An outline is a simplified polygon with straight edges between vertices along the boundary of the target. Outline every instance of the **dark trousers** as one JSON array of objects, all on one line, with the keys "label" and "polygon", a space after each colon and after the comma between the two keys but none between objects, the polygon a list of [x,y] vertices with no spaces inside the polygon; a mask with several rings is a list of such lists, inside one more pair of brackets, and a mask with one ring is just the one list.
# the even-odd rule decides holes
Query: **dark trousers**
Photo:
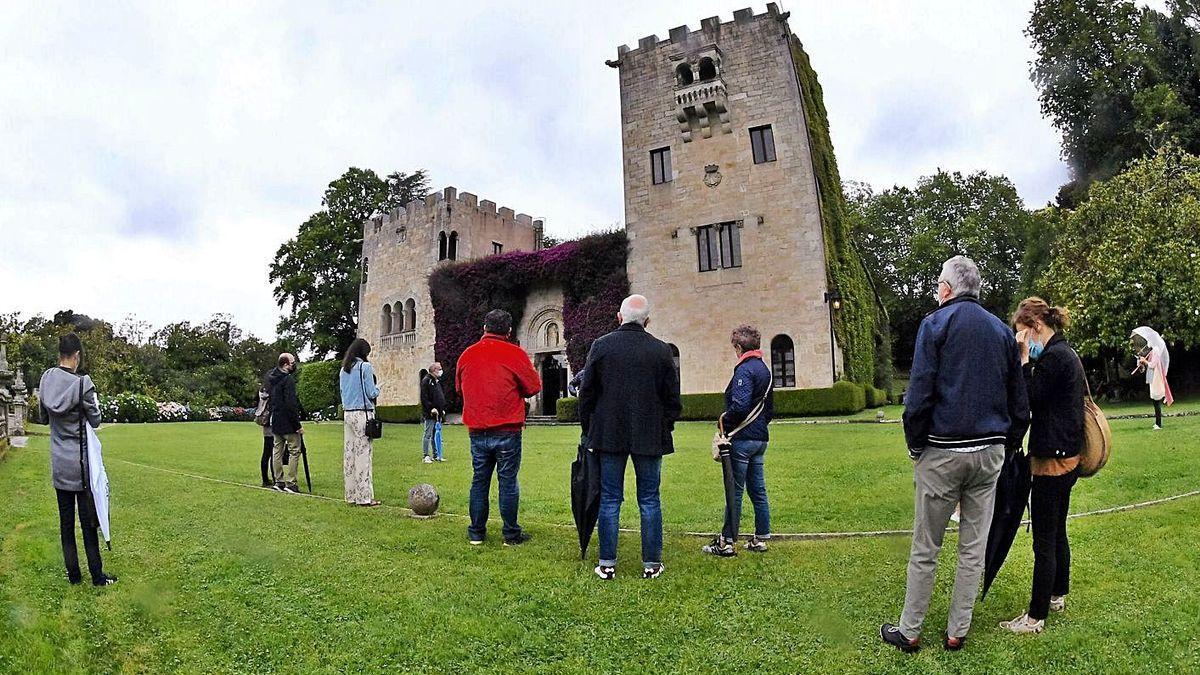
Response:
[{"label": "dark trousers", "polygon": [[263,485],[273,482],[269,476],[274,444],[274,436],[264,436],[263,441],[263,450],[260,462],[260,470]]},{"label": "dark trousers", "polygon": [[468,528],[468,535],[472,541],[483,540],[486,535],[487,522],[489,514],[489,495],[493,471],[498,475],[498,503],[503,522],[502,535],[507,539],[514,538],[523,533],[518,521],[519,495],[518,473],[520,468],[522,449],[522,436],[520,432],[478,432],[470,434],[470,447],[473,464],[473,478],[469,495],[469,510],[471,523]]},{"label": "dark trousers", "polygon": [[1078,478],[1075,471],[1062,476],[1032,476],[1031,512],[1034,560],[1032,594],[1028,614],[1033,620],[1044,620],[1048,615],[1051,596],[1062,596],[1069,593],[1070,551],[1067,533],[1067,520],[1071,490]]},{"label": "dark trousers", "polygon": [[103,578],[102,560],[99,545],[98,529],[99,525],[92,496],[84,491],[69,491],[56,489],[60,522],[60,533],[64,562],[69,580],[73,583],[80,582],[81,578],[76,540],[74,531],[77,505],[79,522],[82,533],[89,572],[94,583]]},{"label": "dark trousers", "polygon": [[1153,400],[1155,411],[1155,425],[1162,427],[1162,400]]}]

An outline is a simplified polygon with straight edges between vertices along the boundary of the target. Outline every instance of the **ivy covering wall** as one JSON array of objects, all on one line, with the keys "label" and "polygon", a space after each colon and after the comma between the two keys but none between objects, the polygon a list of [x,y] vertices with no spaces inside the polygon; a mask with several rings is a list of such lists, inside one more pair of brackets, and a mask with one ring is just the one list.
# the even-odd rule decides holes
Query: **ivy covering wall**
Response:
[{"label": "ivy covering wall", "polygon": [[592,341],[615,328],[615,316],[629,289],[626,267],[628,241],[624,230],[589,236],[536,252],[519,251],[440,267],[431,275],[429,284],[436,332],[435,355],[445,370],[448,396],[452,394],[456,362],[465,349],[480,339],[485,315],[492,309],[504,309],[513,316],[514,334],[522,323],[526,300],[531,286],[547,282],[560,284],[563,292],[563,326],[566,354],[572,370],[576,372],[583,369]]},{"label": "ivy covering wall", "polygon": [[834,328],[837,341],[843,353],[845,378],[856,382],[881,386],[890,379],[890,364],[882,358],[877,374],[876,339],[879,325],[875,295],[858,254],[854,248],[841,185],[841,180],[830,136],[828,117],[823,101],[823,92],[809,58],[798,38],[792,34],[790,38],[790,49],[805,110],[810,147],[820,203],[826,259],[827,280],[829,287],[838,291],[842,297],[842,309],[835,314]]}]

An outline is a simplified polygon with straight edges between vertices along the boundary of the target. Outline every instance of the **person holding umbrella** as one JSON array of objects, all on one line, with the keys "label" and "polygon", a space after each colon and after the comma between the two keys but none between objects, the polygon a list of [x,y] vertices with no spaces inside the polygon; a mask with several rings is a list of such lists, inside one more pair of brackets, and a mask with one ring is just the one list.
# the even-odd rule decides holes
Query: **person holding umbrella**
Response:
[{"label": "person holding umbrella", "polygon": [[1173,404],[1174,400],[1167,379],[1170,360],[1170,354],[1165,342],[1158,332],[1148,326],[1141,326],[1132,330],[1131,337],[1137,356],[1137,367],[1133,373],[1145,372],[1146,381],[1155,410],[1155,419],[1154,430],[1162,429],[1162,406],[1164,402],[1169,406]]},{"label": "person holding umbrella", "polygon": [[74,529],[77,507],[89,572],[94,586],[115,585],[117,578],[103,572],[98,532],[99,524],[93,493],[89,489],[89,480],[84,453],[85,424],[93,428],[100,427],[101,417],[95,387],[90,377],[79,373],[82,362],[82,344],[76,333],[67,333],[59,338],[59,365],[44,372],[40,381],[40,412],[50,427],[50,453],[52,481],[56,492],[60,522],[60,535],[64,562],[69,583],[78,584],[82,582]]},{"label": "person holding umbrella", "polygon": [[[298,469],[303,458],[301,414],[299,401],[293,374],[296,369],[296,357],[289,353],[282,353],[278,359],[277,366],[267,376],[269,391],[269,407],[271,414],[271,426],[274,436],[272,465],[275,476],[275,489],[281,492],[300,493],[297,482]],[[286,476],[284,460],[285,452],[288,456]]]},{"label": "person holding umbrella", "polygon": [[956,576],[943,645],[948,650],[962,649],[969,630],[984,564],[997,483],[1006,455],[1017,450],[1028,426],[1029,412],[1018,347],[1011,329],[979,304],[981,281],[977,266],[967,257],[957,256],[944,262],[936,290],[939,307],[924,318],[918,330],[909,386],[905,396],[904,431],[916,483],[915,514],[904,607],[898,626],[886,622],[879,627],[880,638],[887,644],[909,654],[918,650],[921,631],[931,598],[938,557],[950,517],[957,503],[961,508]]},{"label": "person holding umbrella", "polygon": [[422,440],[423,462],[428,463],[444,461],[440,433],[440,427],[445,416],[446,398],[441,383],[443,369],[440,362],[433,362],[421,380],[419,395],[423,416],[423,436]]},{"label": "person holding umbrella", "polygon": [[1066,529],[1071,490],[1078,478],[1079,457],[1084,441],[1084,416],[1085,378],[1079,358],[1061,333],[1070,323],[1067,309],[1051,306],[1037,296],[1021,301],[1012,319],[1020,349],[1032,420],[1029,431],[1028,449],[1032,480],[1030,507],[1032,521],[1034,560],[1032,595],[1027,612],[1010,621],[1002,622],[1000,627],[1018,634],[1041,633],[1050,610],[1063,611],[1069,587],[1070,551]]},{"label": "person holding umbrella", "polygon": [[631,459],[636,473],[637,497],[641,518],[643,579],[655,579],[663,573],[662,550],[662,513],[659,493],[662,457],[674,451],[672,433],[682,410],[678,380],[670,346],[646,332],[650,311],[649,301],[641,295],[631,295],[622,302],[617,318],[620,325],[618,329],[595,340],[589,352],[580,389],[579,410],[583,435],[599,458],[600,478],[600,496],[598,517],[599,561],[593,572],[603,580],[615,578],[620,509],[623,498],[625,467]]},{"label": "person holding umbrella", "polygon": [[773,415],[772,373],[763,361],[760,332],[752,326],[744,325],[732,331],[731,340],[737,360],[733,374],[725,392],[725,409],[719,420],[719,431],[729,445],[727,456],[733,485],[728,494],[724,525],[720,534],[709,544],[702,547],[704,553],[724,557],[735,556],[743,492],[748,491],[755,513],[755,534],[744,546],[747,551],[766,552],[770,531],[770,518],[764,471],[764,459],[769,439],[768,427]]}]

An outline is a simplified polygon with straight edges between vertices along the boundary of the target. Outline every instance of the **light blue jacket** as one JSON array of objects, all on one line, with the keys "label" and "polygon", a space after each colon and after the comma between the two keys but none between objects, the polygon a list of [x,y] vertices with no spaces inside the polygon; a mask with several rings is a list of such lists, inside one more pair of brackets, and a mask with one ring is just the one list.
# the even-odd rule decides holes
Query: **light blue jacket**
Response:
[{"label": "light blue jacket", "polygon": [[376,400],[380,393],[371,364],[361,359],[357,359],[349,374],[343,369],[339,367],[339,379],[342,405],[345,411],[362,410],[374,410]]}]

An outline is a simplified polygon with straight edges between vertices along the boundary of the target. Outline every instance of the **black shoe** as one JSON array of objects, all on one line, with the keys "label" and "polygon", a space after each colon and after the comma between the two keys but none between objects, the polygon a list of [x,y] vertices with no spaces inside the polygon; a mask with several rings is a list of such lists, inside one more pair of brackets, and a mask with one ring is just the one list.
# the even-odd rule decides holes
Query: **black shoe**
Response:
[{"label": "black shoe", "polygon": [[82,577],[77,577],[69,575],[67,577],[69,584],[74,585],[78,585],[82,583]]},{"label": "black shoe", "polygon": [[916,653],[919,649],[919,639],[910,640],[904,637],[899,628],[889,623],[883,623],[880,628],[880,636],[883,642],[897,648],[905,653]]},{"label": "black shoe", "polygon": [[515,546],[523,544],[531,540],[533,536],[525,532],[522,532],[513,537],[507,538],[504,539],[504,546]]},{"label": "black shoe", "polygon": [[285,485],[279,482],[273,483],[273,489],[279,492],[285,492]]},{"label": "black shoe", "polygon": [[655,579],[661,576],[665,569],[665,565],[661,563],[654,565],[644,566],[642,577],[644,579]]},{"label": "black shoe", "polygon": [[288,484],[283,487],[283,491],[289,493],[298,494],[302,494],[297,485]]},{"label": "black shoe", "polygon": [[961,637],[953,638],[944,633],[943,636],[943,646],[946,651],[958,651],[964,648],[966,638],[965,636]]},{"label": "black shoe", "polygon": [[118,581],[117,577],[105,574],[98,578],[93,580],[93,585],[98,587],[115,585]]},{"label": "black shoe", "polygon": [[718,536],[712,540],[709,544],[702,547],[702,553],[713,555],[720,557],[735,557],[737,552],[733,542],[727,540],[722,536]]}]

